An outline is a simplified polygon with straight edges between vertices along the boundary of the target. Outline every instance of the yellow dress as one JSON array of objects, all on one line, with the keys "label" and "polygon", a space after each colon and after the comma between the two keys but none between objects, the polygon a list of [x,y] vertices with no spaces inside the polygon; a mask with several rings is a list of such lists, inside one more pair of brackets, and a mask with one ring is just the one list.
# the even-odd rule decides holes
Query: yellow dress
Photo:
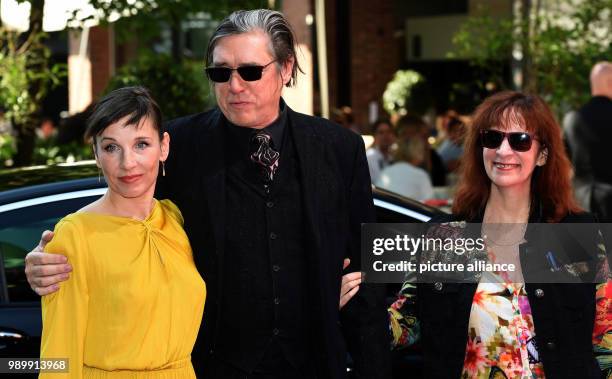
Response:
[{"label": "yellow dress", "polygon": [[164,379],[195,378],[190,356],[202,318],[206,293],[205,284],[195,267],[189,242],[182,227],[183,220],[179,210],[171,201],[156,201],[149,217],[143,221],[128,218],[84,212],[68,215],[56,225],[54,239],[45,247],[47,252],[66,255],[73,268],[68,281],[61,283],[59,291],[42,298],[43,329],[41,347],[42,359],[69,358],[69,373],[41,373],[40,378],[147,378]]}]

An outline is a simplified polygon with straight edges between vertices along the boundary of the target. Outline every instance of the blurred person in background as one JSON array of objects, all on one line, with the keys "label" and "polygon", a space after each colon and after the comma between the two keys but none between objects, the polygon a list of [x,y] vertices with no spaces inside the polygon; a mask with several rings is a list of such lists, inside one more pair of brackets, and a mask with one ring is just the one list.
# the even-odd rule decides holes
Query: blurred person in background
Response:
[{"label": "blurred person in background", "polygon": [[431,134],[431,127],[420,117],[412,115],[402,116],[398,121],[396,125],[397,135],[399,140],[407,140],[417,138],[422,140],[425,151],[425,155],[423,161],[420,165],[429,175],[433,186],[446,186],[446,171],[443,163],[438,153],[433,149],[429,143],[429,138]]},{"label": "blurred person in background", "polygon": [[612,170],[610,166],[610,159],[609,146],[612,139],[612,62],[599,62],[592,68],[590,76],[591,92],[592,98],[577,111],[571,112],[564,118],[564,132],[569,152],[574,168],[574,183],[577,197],[582,206],[597,214],[601,221],[612,222]]},{"label": "blurred person in background", "polygon": [[376,183],[381,171],[391,163],[392,157],[392,148],[396,140],[395,132],[389,120],[385,119],[378,119],[372,126],[372,131],[374,138],[374,143],[366,152],[370,175],[372,183]]},{"label": "blurred person in background", "polygon": [[359,126],[355,124],[354,120],[354,116],[351,107],[347,106],[343,106],[337,109],[334,109],[333,114],[333,121],[339,124],[343,127],[352,131],[357,134],[361,135],[361,131]]},{"label": "blurred person in background", "polygon": [[457,169],[461,158],[463,154],[463,142],[464,124],[458,116],[450,116],[447,120],[446,124],[444,128],[446,132],[446,137],[438,147],[436,150],[443,162],[448,173],[453,172]]},{"label": "blurred person in background", "polygon": [[422,201],[433,198],[433,188],[428,173],[420,167],[423,163],[426,154],[425,145],[421,138],[416,137],[409,139],[404,139],[400,140],[394,154],[394,163],[382,170],[379,177],[375,183],[376,186],[419,201]]}]

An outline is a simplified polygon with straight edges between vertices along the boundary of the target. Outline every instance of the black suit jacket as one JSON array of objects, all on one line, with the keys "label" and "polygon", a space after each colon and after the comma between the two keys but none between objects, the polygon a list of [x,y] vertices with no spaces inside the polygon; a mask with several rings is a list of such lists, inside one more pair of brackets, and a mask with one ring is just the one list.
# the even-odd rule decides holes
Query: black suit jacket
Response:
[{"label": "black suit jacket", "polygon": [[612,172],[609,168],[610,155],[608,146],[612,135],[612,99],[602,96],[594,96],[578,111],[569,113],[564,120],[564,129],[567,145],[575,172],[574,185],[577,198],[583,207],[595,213],[602,222],[612,222]]},{"label": "black suit jacket", "polygon": [[[346,340],[359,378],[389,378],[388,335],[383,289],[379,287],[363,286],[358,295],[343,309],[341,317],[338,307],[343,258],[350,257],[352,272],[360,269],[360,228],[362,223],[375,220],[369,175],[363,142],[359,136],[326,120],[297,113],[288,108],[288,127],[292,128],[300,170],[309,245],[308,263],[309,283],[315,334],[313,338],[319,377],[342,378],[346,376]],[[185,228],[193,249],[196,266],[206,282],[208,291],[203,320],[192,358],[198,376],[207,377],[208,362],[214,355],[219,306],[223,291],[221,274],[224,261],[225,217],[225,200],[224,117],[218,108],[210,111],[170,121],[167,127],[171,137],[170,155],[166,163],[166,176],[159,179],[156,194],[157,198],[168,198],[177,204],[184,216]],[[245,316],[258,310],[244,309]]]}]

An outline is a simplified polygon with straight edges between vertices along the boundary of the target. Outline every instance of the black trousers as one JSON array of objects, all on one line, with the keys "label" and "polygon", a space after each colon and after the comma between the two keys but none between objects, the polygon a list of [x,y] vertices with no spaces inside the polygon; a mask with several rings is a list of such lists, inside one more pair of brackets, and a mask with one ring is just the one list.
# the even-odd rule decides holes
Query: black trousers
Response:
[{"label": "black trousers", "polygon": [[297,369],[290,364],[276,343],[273,343],[266,351],[264,357],[258,366],[251,372],[246,372],[242,369],[226,361],[221,357],[214,357],[211,364],[213,367],[207,371],[212,372],[212,376],[203,379],[316,379],[317,377],[314,365],[307,365],[301,369]]}]

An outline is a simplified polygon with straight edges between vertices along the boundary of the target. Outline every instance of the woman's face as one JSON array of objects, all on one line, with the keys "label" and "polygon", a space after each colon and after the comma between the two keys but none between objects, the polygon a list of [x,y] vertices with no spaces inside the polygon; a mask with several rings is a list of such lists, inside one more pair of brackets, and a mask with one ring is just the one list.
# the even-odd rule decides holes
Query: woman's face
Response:
[{"label": "woman's face", "polygon": [[[514,188],[521,189],[529,188],[532,175],[536,166],[543,166],[546,162],[546,157],[547,153],[545,149],[541,149],[541,143],[537,140],[533,139],[533,134],[531,134],[533,140],[530,149],[524,152],[516,151],[512,149],[506,136],[499,147],[495,148],[489,148],[483,147],[483,159],[486,172],[493,185],[498,187],[498,189],[510,189]],[[516,117],[504,117],[508,124],[506,128],[502,128],[498,126],[491,127],[492,130],[496,130],[508,133],[517,132],[527,132],[520,116]]]},{"label": "woman's face", "polygon": [[169,135],[165,132],[162,141],[150,118],[143,118],[138,125],[125,125],[129,115],[106,128],[100,135],[96,136],[96,158],[97,164],[101,169],[109,186],[109,190],[125,198],[140,198],[144,196],[153,196],[159,168],[160,161],[165,161],[168,155],[169,147]]}]

